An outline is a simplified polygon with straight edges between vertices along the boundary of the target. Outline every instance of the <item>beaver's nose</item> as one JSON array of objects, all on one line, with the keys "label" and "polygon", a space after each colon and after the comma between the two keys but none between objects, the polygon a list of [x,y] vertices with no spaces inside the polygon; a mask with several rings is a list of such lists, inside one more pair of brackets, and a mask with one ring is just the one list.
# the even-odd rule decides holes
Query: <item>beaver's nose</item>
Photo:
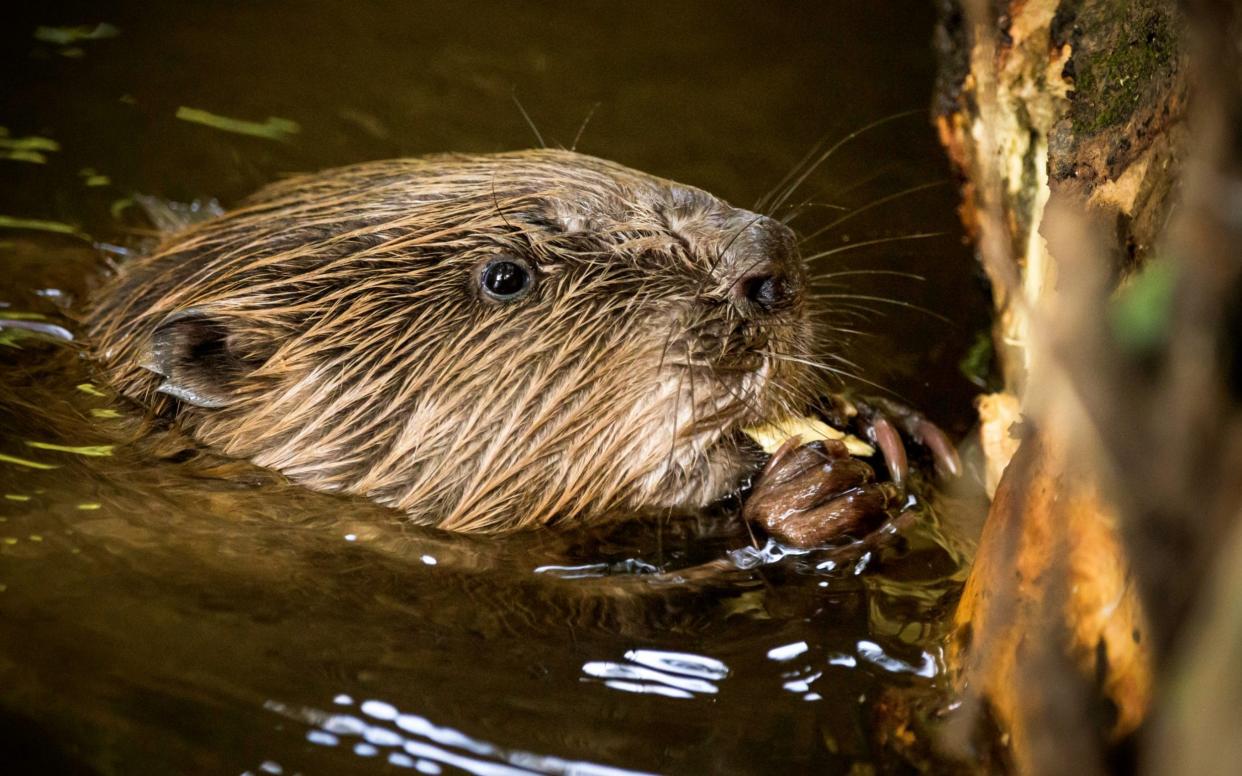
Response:
[{"label": "beaver's nose", "polygon": [[732,290],[734,298],[740,305],[751,307],[765,313],[771,313],[790,306],[795,302],[798,295],[798,284],[790,278],[777,265],[765,263],[737,280]]},{"label": "beaver's nose", "polygon": [[761,315],[782,312],[799,304],[805,283],[805,272],[799,259],[793,233],[783,224],[770,218],[739,210],[746,224],[727,253],[729,260],[729,272],[733,277],[728,290],[732,303],[745,315]]}]

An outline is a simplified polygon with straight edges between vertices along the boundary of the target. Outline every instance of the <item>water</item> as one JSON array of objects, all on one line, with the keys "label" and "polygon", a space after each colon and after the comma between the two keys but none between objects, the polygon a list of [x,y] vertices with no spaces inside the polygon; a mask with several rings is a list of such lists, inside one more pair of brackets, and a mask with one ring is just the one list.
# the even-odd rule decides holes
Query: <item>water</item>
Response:
[{"label": "water", "polygon": [[[667,578],[750,545],[727,514],[695,525],[636,525],[604,533],[538,533],[499,539],[449,536],[410,527],[370,503],[305,492],[262,472],[135,433],[135,417],[66,345],[9,332],[0,343],[0,760],[39,771],[280,773],[467,772],[840,772],[878,759],[879,703],[888,692],[933,690],[943,680],[936,637],[961,580],[963,514],[947,507],[905,546],[855,564],[834,563],[822,553],[765,556],[711,577]],[[761,197],[815,143],[929,102],[931,13],[920,3],[869,5],[839,1],[804,8],[747,3],[458,5],[452,3],[66,4],[8,17],[0,28],[0,120],[8,139],[0,148],[0,314],[73,331],[72,312],[110,259],[91,243],[132,243],[133,195],[229,203],[282,174],[368,159],[444,151],[501,151],[535,144],[514,93],[546,140],[594,154],[705,188],[743,207]],[[960,434],[969,422],[972,387],[956,366],[985,322],[986,300],[955,223],[953,186],[935,185],[898,197],[847,220],[807,246],[808,253],[909,234],[947,233],[844,250],[817,262],[817,272],[864,270],[921,275],[842,275],[847,292],[884,298],[859,325],[873,335],[852,347],[866,373]],[[897,118],[843,146],[794,199],[819,202],[794,224],[809,234],[852,208],[948,177],[925,117]],[[240,134],[194,122],[182,107],[261,124],[280,139]]]}]

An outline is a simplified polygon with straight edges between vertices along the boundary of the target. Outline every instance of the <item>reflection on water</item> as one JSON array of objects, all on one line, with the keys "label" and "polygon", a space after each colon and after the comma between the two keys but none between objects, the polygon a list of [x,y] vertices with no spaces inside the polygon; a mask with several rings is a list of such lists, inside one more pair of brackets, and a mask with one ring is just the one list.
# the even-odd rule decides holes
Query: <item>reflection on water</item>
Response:
[{"label": "reflection on water", "polygon": [[[225,4],[60,3],[0,27],[0,398],[0,752],[41,772],[423,773],[840,772],[877,757],[872,736],[886,691],[935,688],[941,668],[935,638],[960,584],[963,543],[950,525],[962,515],[946,506],[894,547],[859,557],[754,543],[727,509],[699,520],[497,538],[452,536],[410,526],[370,503],[307,492],[269,473],[189,448],[176,436],[145,428],[75,351],[76,311],[91,286],[145,237],[135,203],[162,204],[157,222],[210,213],[285,173],[369,159],[451,150],[496,152],[531,145],[531,133],[512,99],[514,91],[550,143],[578,143],[581,150],[703,187],[743,206],[761,198],[815,142],[926,103],[931,73],[926,5],[831,3],[758,9],[751,3],[457,5],[317,2]],[[907,115],[850,140],[789,199],[791,223],[806,235],[854,213],[804,246],[817,276],[846,284],[824,300],[854,328],[875,334],[852,353],[875,378],[952,427],[968,417],[972,387],[955,369],[987,310],[957,230],[943,162],[921,115]]]},{"label": "reflection on water", "polygon": [[689,699],[697,695],[713,695],[719,692],[717,682],[726,678],[729,672],[728,667],[721,661],[698,655],[647,649],[635,649],[624,652],[626,663],[607,661],[588,661],[581,667],[585,679],[602,680],[605,687],[626,692],[656,694],[664,697]]},{"label": "reflection on water", "polygon": [[[438,774],[446,767],[481,776],[511,776],[519,774],[572,774],[584,776],[624,776],[638,772],[581,761],[569,761],[556,757],[515,750],[507,750],[469,736],[452,728],[435,725],[424,717],[402,711],[392,704],[381,700],[369,699],[357,704],[359,714],[338,712],[332,713],[310,708],[292,708],[281,702],[269,700],[263,705],[269,710],[290,719],[314,726],[306,732],[306,740],[318,746],[343,748],[360,758],[374,758],[385,764],[429,774]],[[355,703],[349,695],[340,694],[333,699],[337,706],[351,706]],[[261,771],[266,765],[268,772],[281,773],[281,765],[269,760],[260,765]]]}]

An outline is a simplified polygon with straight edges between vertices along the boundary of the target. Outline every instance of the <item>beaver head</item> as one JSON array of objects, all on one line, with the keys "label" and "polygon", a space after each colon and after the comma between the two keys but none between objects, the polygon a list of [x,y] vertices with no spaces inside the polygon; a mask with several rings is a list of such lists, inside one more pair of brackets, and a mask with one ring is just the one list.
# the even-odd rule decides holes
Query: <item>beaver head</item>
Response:
[{"label": "beaver head", "polygon": [[577,153],[544,150],[490,155],[451,155],[367,163],[287,180],[264,189],[236,210],[167,237],[151,255],[132,261],[101,290],[87,316],[93,354],[119,392],[176,421],[201,443],[283,473],[310,488],[363,495],[447,530],[498,530],[563,520],[595,520],[636,511],[698,508],[727,494],[756,462],[738,443],[737,429],[798,407],[816,387],[806,364],[812,334],[805,310],[806,279],[791,230],[767,217],[735,208],[703,191]]}]

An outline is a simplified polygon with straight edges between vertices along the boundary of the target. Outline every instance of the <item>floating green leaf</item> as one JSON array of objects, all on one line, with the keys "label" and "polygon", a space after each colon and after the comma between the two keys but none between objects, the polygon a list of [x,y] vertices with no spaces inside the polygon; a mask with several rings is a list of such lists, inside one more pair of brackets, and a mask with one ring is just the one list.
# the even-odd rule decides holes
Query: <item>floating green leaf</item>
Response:
[{"label": "floating green leaf", "polygon": [[42,442],[26,441],[27,446],[39,449],[62,452],[93,457],[111,456],[115,445],[68,446]]},{"label": "floating green leaf", "polygon": [[38,164],[44,164],[47,160],[46,156],[36,151],[26,150],[6,150],[0,149],[0,158],[16,161]]},{"label": "floating green leaf", "polygon": [[54,27],[50,26],[38,26],[34,32],[34,36],[38,41],[64,46],[83,40],[95,40],[111,38],[118,36],[121,30],[105,21],[92,26],[87,25]]},{"label": "floating green leaf", "polygon": [[8,328],[0,328],[0,347],[7,347],[21,350],[20,339],[38,336],[34,333],[24,329]]},{"label": "floating green leaf", "polygon": [[106,394],[100,391],[91,383],[87,382],[76,385],[77,390],[89,395],[102,398],[106,398]]},{"label": "floating green leaf", "polygon": [[133,197],[126,197],[115,200],[110,207],[110,213],[113,219],[119,220],[123,211],[135,204]]},{"label": "floating green leaf", "polygon": [[121,417],[120,413],[117,410],[108,408],[92,408],[89,413],[94,417],[102,419],[115,419]]},{"label": "floating green leaf", "polygon": [[0,462],[7,463],[34,469],[47,470],[59,468],[55,465],[49,464],[34,461],[0,453]]},{"label": "floating green leaf", "polygon": [[7,130],[0,136],[0,149],[55,152],[60,150],[60,146],[55,140],[39,136],[32,136],[20,138],[9,137]]},{"label": "floating green leaf", "polygon": [[111,183],[109,176],[101,174],[95,169],[91,167],[87,167],[79,170],[78,175],[84,179],[84,184],[89,187],[105,186]]},{"label": "floating green leaf", "polygon": [[263,122],[250,121],[223,116],[200,109],[182,106],[177,109],[176,118],[229,132],[281,141],[286,141],[291,135],[299,133],[301,129],[300,125],[291,120],[278,117],[269,117]]},{"label": "floating green leaf", "polygon": [[49,138],[38,136],[32,136],[17,138],[11,137],[7,128],[0,126],[0,158],[18,161],[42,164],[47,162],[46,152],[55,152],[60,150],[60,146],[56,141]]},{"label": "floating green leaf", "polygon": [[41,231],[70,235],[86,240],[90,240],[86,235],[71,225],[59,221],[22,218],[10,216],[0,215],[0,229],[17,229]]}]

